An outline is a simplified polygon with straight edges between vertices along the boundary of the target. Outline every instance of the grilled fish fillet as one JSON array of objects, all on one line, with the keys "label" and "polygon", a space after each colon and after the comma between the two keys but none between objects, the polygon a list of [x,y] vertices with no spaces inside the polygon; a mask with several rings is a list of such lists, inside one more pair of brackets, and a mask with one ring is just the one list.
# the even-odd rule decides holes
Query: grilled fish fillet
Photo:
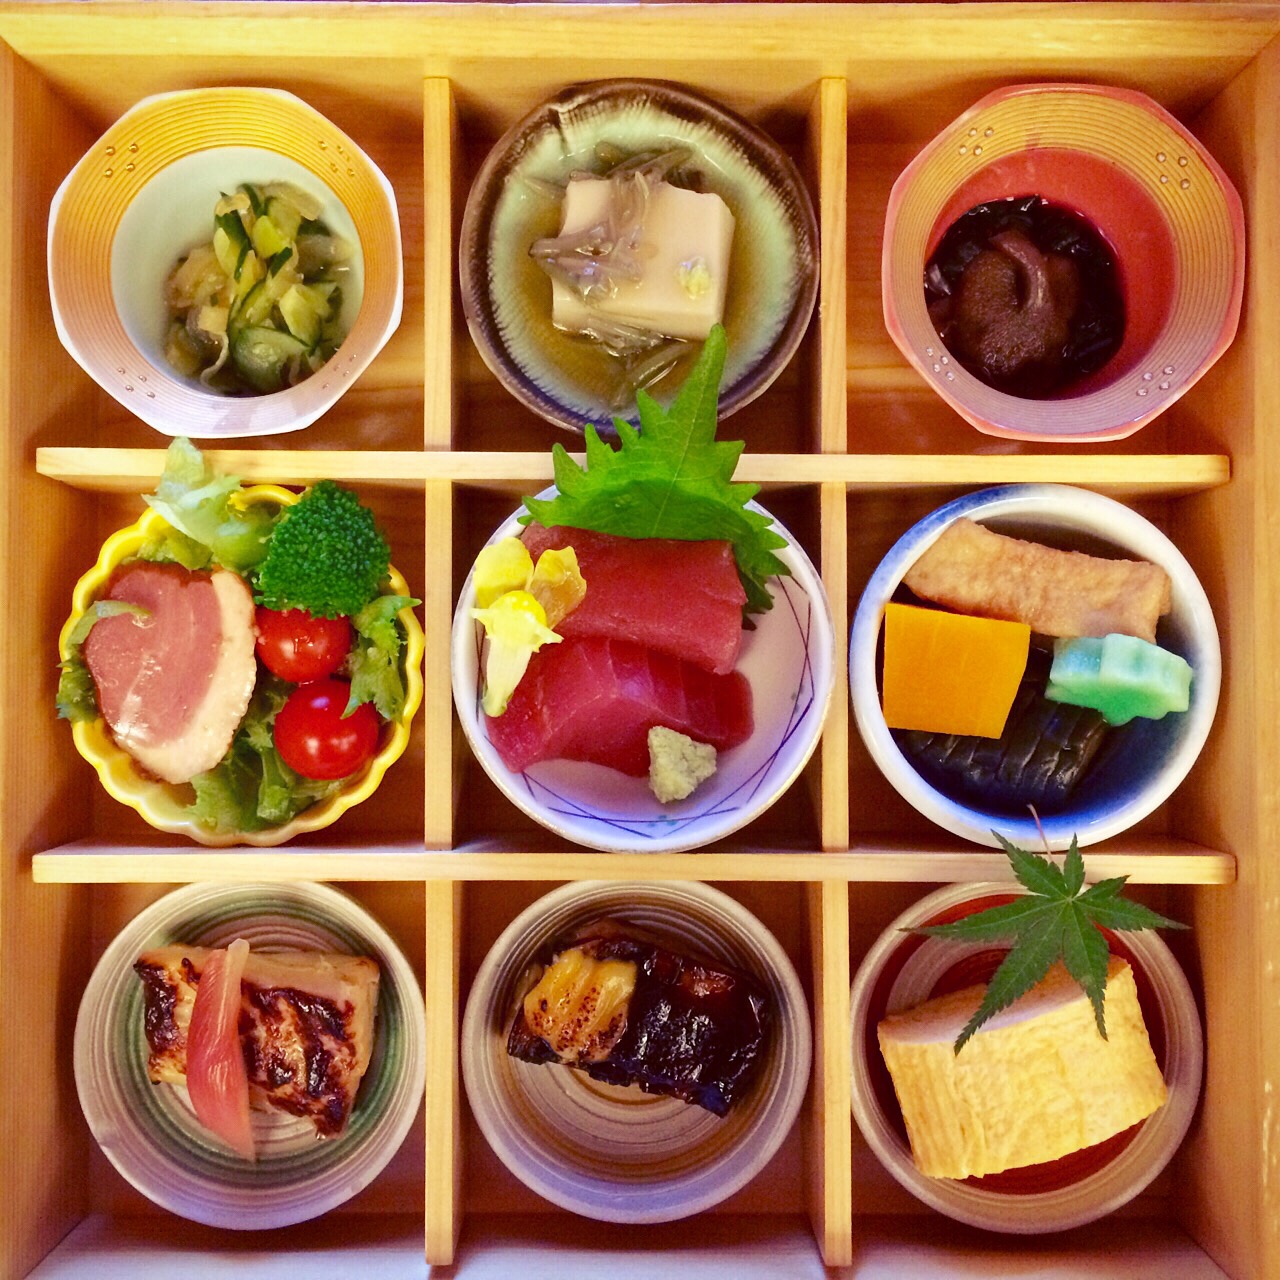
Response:
[{"label": "grilled fish fillet", "polygon": [[[299,951],[268,953],[254,951],[249,955],[241,985],[240,1035],[249,1083],[251,1104],[259,1108],[281,1110],[312,1121],[319,1137],[335,1137],[343,1131],[371,1056],[380,971],[376,962],[366,957]],[[150,1079],[156,1083],[186,1083],[187,1032],[201,972],[210,952],[205,948],[174,945],[142,953],[133,967],[143,982]]]}]

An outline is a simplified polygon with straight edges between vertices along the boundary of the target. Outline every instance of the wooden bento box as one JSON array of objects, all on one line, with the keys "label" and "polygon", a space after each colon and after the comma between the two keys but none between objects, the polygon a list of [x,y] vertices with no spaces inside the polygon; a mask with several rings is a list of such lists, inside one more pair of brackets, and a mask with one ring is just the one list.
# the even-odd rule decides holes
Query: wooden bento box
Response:
[{"label": "wooden bento box", "polygon": [[[0,438],[5,539],[0,759],[0,969],[5,995],[0,1137],[4,1275],[203,1274],[224,1257],[264,1274],[411,1275],[457,1260],[449,1275],[669,1274],[706,1267],[725,1275],[951,1275],[964,1273],[1280,1277],[1280,361],[1280,4],[540,5],[0,3]],[[850,976],[876,935],[904,907],[940,883],[1008,878],[1004,856],[963,846],[917,815],[883,781],[853,730],[842,676],[818,755],[784,800],[725,844],[701,853],[624,857],[559,846],[497,793],[459,738],[449,687],[449,630],[454,601],[473,554],[518,498],[548,481],[554,429],[519,409],[478,359],[457,306],[456,244],[461,203],[487,149],[513,121],[566,83],[610,76],[658,77],[691,84],[760,124],[800,162],[820,213],[820,301],[799,354],[774,388],[729,423],[748,442],[738,478],[763,481],[766,499],[819,563],[832,602],[839,653],[865,579],[891,542],[923,512],[968,489],[1009,481],[1064,480],[1121,497],[1169,531],[1201,577],[1221,626],[1225,694],[1208,747],[1186,783],[1149,820],[1088,854],[1090,876],[1128,874],[1143,899],[1194,925],[1175,945],[1202,1006],[1208,1060],[1201,1106],[1175,1164],[1120,1216],[1067,1236],[1017,1239],[966,1231],[916,1204],[881,1168],[850,1121]],[[302,434],[226,444],[215,458],[248,479],[298,483],[331,476],[358,489],[388,529],[396,561],[424,602],[426,698],[408,751],[373,799],[322,835],[276,850],[208,850],[162,838],[102,791],[54,715],[55,643],[76,579],[158,476],[164,441],[97,388],[58,344],[45,279],[49,200],[69,168],[119,113],[158,90],[255,83],[294,91],[352,135],[389,176],[400,202],[407,292],[401,328],[340,405]],[[1245,202],[1250,252],[1243,324],[1226,358],[1180,402],[1128,441],[1064,451],[982,437],[941,402],[899,356],[883,327],[878,276],[883,215],[892,179],[935,132],[993,87],[1038,80],[1092,81],[1143,89],[1183,120],[1231,175]],[[155,1209],[109,1168],[83,1124],[70,1066],[79,995],[103,947],[140,908],[178,882],[253,879],[338,881],[385,921],[418,970],[424,988],[429,1070],[422,1117],[392,1165],[342,1212],[263,1237],[200,1229]],[[816,1063],[803,1118],[766,1170],[713,1214],[674,1225],[617,1231],[555,1211],[513,1179],[485,1145],[459,1088],[459,1013],[484,952],[517,911],[558,881],[640,877],[713,881],[762,916],[797,964],[812,1005]]]}]

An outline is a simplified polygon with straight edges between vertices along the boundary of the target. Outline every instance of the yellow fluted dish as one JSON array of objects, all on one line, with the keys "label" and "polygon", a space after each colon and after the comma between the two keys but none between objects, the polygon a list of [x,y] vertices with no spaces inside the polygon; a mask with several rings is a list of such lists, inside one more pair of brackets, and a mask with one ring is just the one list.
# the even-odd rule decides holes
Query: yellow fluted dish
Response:
[{"label": "yellow fluted dish", "polygon": [[[187,810],[194,797],[190,786],[163,782],[145,774],[130,755],[116,744],[102,718],[72,723],[73,740],[79,753],[94,767],[104,788],[112,797],[137,811],[151,826],[166,832],[184,835],[206,846],[223,847],[240,844],[262,847],[278,845],[294,837],[329,826],[348,810],[366,800],[376,791],[389,767],[405,752],[409,742],[411,721],[422,701],[424,634],[411,608],[404,608],[397,614],[406,634],[402,661],[407,699],[400,719],[382,725],[379,748],[369,762],[336,793],[306,809],[284,825],[246,833],[216,833],[205,829]],[[102,546],[96,564],[78,580],[72,596],[72,610],[59,635],[59,657],[64,660],[69,656],[69,637],[75,626],[100,594],[114,570],[137,553],[148,539],[170,526],[157,512],[149,508],[135,523],[114,533]],[[239,500],[245,504],[267,501],[291,506],[301,495],[275,485],[257,485],[242,489]],[[410,592],[404,577],[393,567],[389,570],[387,594],[409,596]]]}]

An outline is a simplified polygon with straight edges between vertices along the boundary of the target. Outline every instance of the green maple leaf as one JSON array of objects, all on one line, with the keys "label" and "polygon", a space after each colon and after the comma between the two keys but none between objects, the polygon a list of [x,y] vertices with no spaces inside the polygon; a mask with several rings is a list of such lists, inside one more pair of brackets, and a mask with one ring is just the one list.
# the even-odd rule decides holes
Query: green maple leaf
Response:
[{"label": "green maple leaf", "polygon": [[1052,965],[1060,960],[1091,1001],[1099,1034],[1105,1039],[1104,1000],[1110,951],[1102,927],[1114,931],[1188,927],[1119,895],[1128,877],[1109,878],[1084,889],[1085,864],[1074,837],[1060,869],[1051,859],[1018,848],[997,834],[1016,877],[1029,892],[1012,903],[979,912],[953,923],[912,929],[913,933],[979,942],[1012,941],[1012,947],[994,975],[979,1006],[954,1043],[956,1054],[987,1020],[1016,1001],[1045,977]]},{"label": "green maple leaf", "polygon": [[554,474],[558,495],[550,500],[524,499],[531,518],[546,526],[566,526],[631,538],[665,538],[681,540],[723,540],[731,542],[750,613],[768,610],[772,602],[765,580],[790,571],[773,552],[787,541],[770,528],[770,517],[745,508],[760,486],[730,480],[745,443],[715,441],[719,384],[727,345],[723,326],[714,326],[697,361],[668,411],[642,390],[637,392],[640,426],[638,433],[626,420],[614,419],[621,445],[616,451],[603,442],[591,424],[585,430],[586,468],[577,465],[560,443],[553,446]]}]

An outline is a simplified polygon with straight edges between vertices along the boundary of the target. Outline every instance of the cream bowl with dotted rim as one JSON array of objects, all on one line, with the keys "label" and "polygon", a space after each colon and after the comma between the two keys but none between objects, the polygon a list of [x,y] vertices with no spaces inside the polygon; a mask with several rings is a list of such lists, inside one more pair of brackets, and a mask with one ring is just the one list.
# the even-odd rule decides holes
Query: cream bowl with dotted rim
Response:
[{"label": "cream bowl with dotted rim", "polygon": [[921,899],[890,924],[867,953],[851,986],[853,1116],[868,1146],[898,1183],[927,1205],[956,1220],[989,1230],[1015,1234],[1040,1234],[1079,1227],[1115,1211],[1141,1193],[1170,1162],[1187,1133],[1197,1107],[1203,1072],[1203,1034],[1193,993],[1175,957],[1156,932],[1142,931],[1106,935],[1112,952],[1129,962],[1134,973],[1141,1010],[1168,1092],[1166,1104],[1133,1128],[1054,1162],[963,1180],[928,1177],[916,1169],[891,1081],[880,1054],[876,1029],[883,1016],[912,1008],[945,991],[987,981],[1007,947],[910,935],[910,928],[947,922],[1015,899],[1023,892],[1016,884],[951,885]]},{"label": "cream bowl with dotted rim", "polygon": [[[735,899],[700,882],[587,882],[562,886],[532,904],[505,929],[480,966],[467,1001],[462,1031],[462,1066],[468,1101],[485,1138],[508,1169],[531,1189],[558,1206],[590,1218],[621,1223],[657,1223],[685,1217],[717,1205],[756,1176],[770,1161],[796,1120],[807,1086],[811,1062],[811,1025],[806,1000],[793,964],[771,933]],[[626,1087],[602,1085],[580,1071],[556,1065],[535,1065],[509,1057],[505,1044],[515,1012],[531,981],[530,968],[541,950],[579,926],[605,917],[642,928],[675,950],[721,961],[757,977],[772,997],[771,1026],[763,1063],[748,1092],[722,1120],[699,1107]]]},{"label": "cream bowl with dotted rim", "polygon": [[[558,330],[551,324],[551,281],[528,253],[535,239],[559,234],[560,202],[557,192],[575,171],[604,172],[594,153],[599,144],[630,153],[690,148],[703,190],[721,196],[735,218],[724,320],[729,342],[718,412],[724,418],[762,394],[788,363],[805,332],[817,297],[818,232],[811,197],[787,152],[752,123],[686,87],[657,81],[618,79],[568,87],[518,122],[494,146],[471,186],[460,230],[459,265],[463,311],[478,352],[502,385],[533,412],[579,435],[590,422],[609,436],[615,415],[635,421],[634,393],[621,390],[621,367],[583,337]],[[672,398],[699,348],[693,343],[686,358],[649,390],[664,404]]]},{"label": "cream bowl with dotted rim", "polygon": [[[398,1150],[418,1114],[424,1090],[425,1044],[421,991],[412,968],[388,932],[355,900],[328,885],[302,884],[195,884],[173,891],[144,910],[119,933],[100,959],[82,997],[74,1039],[74,1073],[82,1108],[92,1134],[117,1172],[154,1203],[184,1218],[216,1227],[250,1230],[275,1228],[314,1218],[346,1202],[374,1180]],[[381,969],[373,1051],[345,1132],[322,1142],[309,1122],[277,1111],[251,1111],[257,1162],[237,1158],[197,1122],[184,1086],[150,1083],[142,985],[131,967],[140,953],[172,942],[221,948],[242,937],[257,951],[320,950],[372,957]]]},{"label": "cream bowl with dotted rim", "polygon": [[[270,88],[218,87],[162,93],[135,104],[97,141],[65,179],[52,200],[47,243],[50,296],[56,330],[64,346],[91,377],[126,409],[162,433],[203,439],[258,436],[301,430],[330,409],[372,361],[398,326],[403,308],[403,261],[396,195],[382,171],[352,139],[297,96]],[[168,319],[163,286],[174,265],[196,245],[212,238],[214,204],[241,183],[290,182],[320,203],[324,221],[354,252],[342,286],[344,339],[323,368],[293,386],[267,395],[221,395],[170,367],[164,355]]]},{"label": "cream bowl with dotted rim", "polygon": [[[451,667],[455,710],[473,753],[496,786],[523,812],[564,839],[607,852],[676,852],[700,847],[736,832],[766,810],[794,783],[817,746],[835,686],[834,629],[823,583],[800,543],[776,519],[770,527],[787,540],[776,553],[792,572],[767,581],[774,600],[772,610],[753,616],[754,630],[745,631],[736,669],[751,684],[754,727],[749,740],[717,756],[717,773],[683,801],[659,804],[645,778],[635,778],[599,764],[557,759],[540,762],[517,774],[509,769],[490,740],[481,701],[485,644],[483,628],[470,617],[475,601],[473,570],[464,582],[453,618]],[[518,511],[497,529],[487,545],[522,532]],[[553,486],[537,496],[547,500],[557,493]]]},{"label": "cream bowl with dotted rim", "polygon": [[[898,793],[920,813],[960,838],[993,848],[999,847],[994,830],[1022,847],[1039,847],[1043,838],[1051,849],[1064,850],[1075,837],[1082,848],[1126,831],[1165,802],[1188,775],[1208,739],[1216,713],[1222,677],[1221,647],[1212,608],[1193,568],[1170,539],[1141,514],[1105,495],[1065,485],[1025,484],[974,491],[936,509],[906,531],[883,558],[865,587],[852,622],[849,655],[850,691],[857,728],[875,764]],[[898,743],[884,719],[879,680],[882,623],[886,604],[895,598],[909,569],[952,522],[964,517],[1005,535],[1105,557],[1147,561],[1166,570],[1172,585],[1172,609],[1157,625],[1156,643],[1186,659],[1193,671],[1189,709],[1158,720],[1139,718],[1112,730],[1061,809],[1034,819],[1025,808],[997,807],[965,796],[941,777],[928,779]]]},{"label": "cream bowl with dotted rim", "polygon": [[[1244,292],[1245,228],[1241,199],[1221,166],[1180,122],[1146,95],[1130,89],[1078,84],[1033,84],[1006,87],[988,95],[934,137],[894,183],[887,208],[881,274],[883,308],[887,329],[904,356],[935,392],[978,431],[1007,438],[1068,443],[1126,438],[1171,405],[1209,370],[1234,339]],[[924,266],[951,225],[968,210],[992,200],[1037,195],[1080,214],[1099,232],[1116,258],[1127,316],[1122,346],[1103,367],[1048,399],[1029,399],[996,390],[965,369],[943,346],[925,305]]]}]

